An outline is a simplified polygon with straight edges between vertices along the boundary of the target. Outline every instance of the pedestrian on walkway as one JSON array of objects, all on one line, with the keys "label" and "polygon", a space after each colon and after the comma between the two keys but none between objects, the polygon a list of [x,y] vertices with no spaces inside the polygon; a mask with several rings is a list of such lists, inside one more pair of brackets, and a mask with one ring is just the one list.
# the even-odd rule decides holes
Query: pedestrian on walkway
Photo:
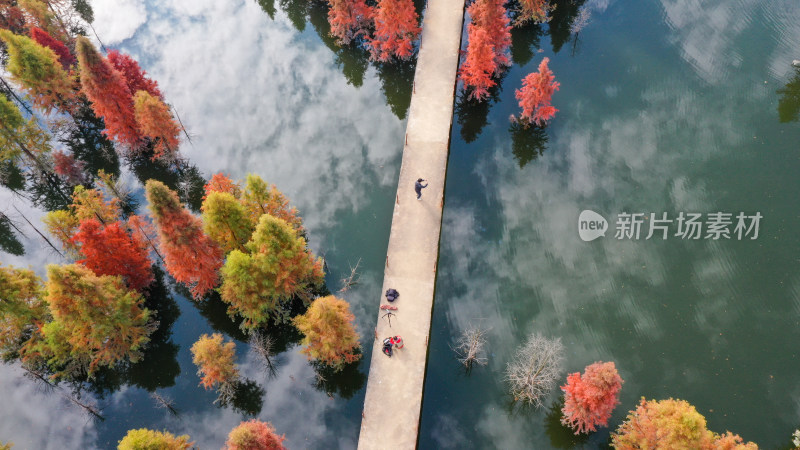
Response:
[{"label": "pedestrian on walkway", "polygon": [[415,189],[414,187],[417,196],[417,200],[421,200],[422,190],[422,189],[427,187],[429,185],[427,184],[423,185],[422,182],[427,181],[421,178],[420,178],[416,181],[415,185]]}]

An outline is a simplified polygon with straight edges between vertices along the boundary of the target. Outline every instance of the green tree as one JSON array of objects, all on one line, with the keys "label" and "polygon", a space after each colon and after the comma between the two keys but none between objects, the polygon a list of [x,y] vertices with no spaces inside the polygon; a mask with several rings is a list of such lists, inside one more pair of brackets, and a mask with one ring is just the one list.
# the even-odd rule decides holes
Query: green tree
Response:
[{"label": "green tree", "polygon": [[162,432],[142,428],[142,429],[129,430],[126,435],[118,444],[118,450],[180,450],[189,449],[194,443],[189,441],[189,435],[176,436],[166,431]]},{"label": "green tree", "polygon": [[273,185],[266,182],[259,176],[252,174],[248,174],[246,180],[245,188],[242,194],[241,201],[249,213],[254,227],[256,226],[262,214],[268,214],[281,219],[290,224],[295,230],[302,231],[302,219],[298,216],[296,208],[289,206],[289,199]]},{"label": "green tree", "polygon": [[295,326],[304,334],[303,345],[306,347],[302,350],[310,358],[318,361],[337,370],[341,370],[344,365],[358,360],[362,356],[358,352],[360,345],[357,333],[353,324],[355,317],[350,311],[348,303],[331,295],[316,299],[311,305],[306,313],[294,319]]},{"label": "green tree", "polygon": [[42,161],[42,157],[51,151],[49,135],[37,125],[34,119],[25,121],[16,105],[0,94],[0,162],[10,162],[16,160],[23,154],[27,157],[29,165],[35,166],[44,173],[49,171]]},{"label": "green tree", "polygon": [[250,239],[254,226],[245,207],[230,193],[213,191],[208,193],[201,207],[205,233],[219,244],[226,254],[236,249],[245,251],[244,244]]},{"label": "green tree", "polygon": [[135,362],[140,359],[142,347],[147,343],[153,327],[150,321],[151,312],[142,306],[143,302],[142,296],[135,291],[127,289],[119,276],[98,276],[84,266],[73,264],[61,266],[48,265],[47,300],[53,319],[42,328],[44,341],[37,348],[53,367],[68,366],[86,371],[90,376],[101,366],[110,367],[125,358]]},{"label": "green tree", "polygon": [[223,300],[229,304],[229,314],[233,315],[238,314],[245,319],[242,325],[243,329],[253,329],[266,322],[271,315],[284,320],[286,311],[279,307],[282,300],[288,300],[297,295],[303,295],[309,286],[321,283],[324,275],[321,260],[315,258],[307,248],[305,239],[284,220],[265,214],[262,215],[251,240],[246,245],[247,253],[237,250],[231,252],[222,270],[223,282],[220,291]]},{"label": "green tree", "polygon": [[55,52],[49,48],[40,45],[35,41],[25,36],[16,35],[7,30],[0,30],[0,38],[5,42],[9,57],[7,69],[15,81],[19,83],[27,92],[34,104],[48,112],[55,107],[65,104],[72,94],[72,84],[68,75],[59,60]]},{"label": "green tree", "polygon": [[0,310],[0,358],[7,359],[15,357],[20,348],[43,323],[50,319],[44,299],[45,289],[42,281],[32,270],[0,266]]}]

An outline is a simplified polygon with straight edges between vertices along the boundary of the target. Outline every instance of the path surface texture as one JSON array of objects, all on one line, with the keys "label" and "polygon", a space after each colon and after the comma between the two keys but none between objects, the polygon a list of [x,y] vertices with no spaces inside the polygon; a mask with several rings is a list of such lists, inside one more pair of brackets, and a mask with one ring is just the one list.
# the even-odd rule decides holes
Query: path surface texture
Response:
[{"label": "path surface texture", "polygon": [[[444,191],[460,44],[464,13],[464,0],[428,0],[416,70],[396,199],[388,248],[381,303],[389,304],[383,294],[390,287],[400,292],[399,299],[393,303],[398,309],[393,316],[383,317],[386,311],[379,311],[367,388],[358,449],[415,449],[417,443],[437,266]],[[404,342],[404,348],[395,350],[391,359],[381,351],[383,338],[400,335]],[[422,198],[418,202],[414,189],[415,180],[424,178],[429,186],[422,190]]]}]

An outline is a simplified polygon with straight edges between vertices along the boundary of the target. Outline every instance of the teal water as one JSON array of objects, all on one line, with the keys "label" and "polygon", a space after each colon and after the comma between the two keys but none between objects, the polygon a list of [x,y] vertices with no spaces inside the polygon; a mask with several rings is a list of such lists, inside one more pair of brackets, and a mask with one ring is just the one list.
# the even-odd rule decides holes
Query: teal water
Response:
[{"label": "teal water", "polygon": [[[800,422],[797,345],[800,283],[797,195],[800,89],[778,92],[800,79],[790,62],[800,58],[800,9],[795,1],[561,0],[549,25],[514,30],[513,65],[492,100],[480,107],[456,100],[433,325],[419,442],[420,448],[598,448],[607,444],[609,429],[578,440],[558,423],[558,406],[538,412],[514,406],[501,377],[513,351],[530,331],[561,339],[566,349],[565,375],[598,360],[614,360],[626,383],[610,426],[615,428],[640,398],[683,398],[695,405],[715,432],[730,430],[766,448],[784,448]],[[360,259],[361,284],[343,295],[351,304],[367,349],[361,363],[320,383],[291,333],[281,333],[274,376],[259,364],[219,301],[191,302],[167,279],[155,299],[164,323],[144,363],[110,373],[81,389],[81,400],[98,404],[105,421],[94,420],[55,391],[44,390],[12,364],[0,365],[0,441],[12,440],[18,449],[112,448],[129,428],[146,427],[190,435],[199,448],[220,448],[230,428],[250,416],[272,422],[291,448],[354,448],[358,433],[375,318],[414,66],[370,65],[362,51],[337,48],[327,35],[324,7],[302,1],[94,1],[97,31],[107,45],[129,51],[158,82],[193,136],[180,150],[196,170],[177,175],[146,162],[96,161],[117,168],[133,188],[150,176],[170,181],[196,203],[199,178],[221,171],[237,179],[256,172],[285,192],[304,218],[313,250],[326,257],[328,288],[334,292]],[[598,211],[614,225],[618,213],[743,212],[763,214],[758,240],[618,241],[611,234],[590,243],[578,239],[577,216],[584,208]],[[213,405],[216,394],[201,389],[188,348],[202,334],[218,331],[235,340],[246,389],[233,405]],[[544,132],[509,132],[509,115],[519,113],[513,92],[546,55],[561,87],[552,100],[560,111]],[[489,364],[464,374],[449,346],[471,322],[489,328]],[[30,266],[42,274],[46,262],[61,262],[28,228],[22,256],[0,253],[2,264]],[[50,202],[32,203],[0,189],[0,210],[21,221],[14,207],[36,224]],[[161,408],[149,397],[153,391],[174,401],[177,415]],[[590,13],[588,24],[577,34],[569,29],[581,8]],[[546,402],[556,406],[557,391]]]},{"label": "teal water", "polygon": [[[565,40],[543,26],[529,49],[514,49],[517,63],[505,77],[477,138],[473,124],[482,122],[482,113],[464,106],[453,129],[435,307],[419,448],[598,448],[608,444],[608,428],[579,440],[559,424],[558,391],[548,398],[546,411],[515,406],[503,380],[505,367],[517,346],[533,331],[561,340],[566,349],[565,375],[596,361],[614,361],[625,382],[610,427],[615,428],[640,399],[682,398],[696,406],[714,432],[732,431],[767,448],[785,447],[798,424],[798,310],[800,298],[800,240],[798,236],[798,122],[781,122],[778,112],[779,91],[796,75],[790,62],[798,57],[800,30],[797,2],[717,1],[614,1],[606,2],[559,2],[559,8],[579,5],[592,13],[586,28]],[[673,220],[680,212],[719,212],[763,214],[757,240],[644,240],[616,240],[613,233],[618,213],[668,213]],[[509,132],[508,115],[518,113],[514,95],[524,75],[534,70],[545,56],[562,87],[552,98],[559,112],[543,134],[518,137]],[[488,365],[463,373],[450,346],[470,323],[489,328]],[[591,243],[578,237],[578,214],[586,208],[601,213],[610,221],[611,232]]]}]

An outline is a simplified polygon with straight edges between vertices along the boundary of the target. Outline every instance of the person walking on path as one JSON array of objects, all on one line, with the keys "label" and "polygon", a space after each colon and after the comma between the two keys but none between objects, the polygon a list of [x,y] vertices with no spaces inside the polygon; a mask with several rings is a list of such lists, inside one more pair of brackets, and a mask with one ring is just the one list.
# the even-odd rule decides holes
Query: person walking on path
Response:
[{"label": "person walking on path", "polygon": [[427,187],[429,185],[427,184],[423,185],[422,182],[427,180],[420,178],[415,182],[415,189],[414,187],[417,196],[417,200],[421,200],[422,190],[422,189]]}]

